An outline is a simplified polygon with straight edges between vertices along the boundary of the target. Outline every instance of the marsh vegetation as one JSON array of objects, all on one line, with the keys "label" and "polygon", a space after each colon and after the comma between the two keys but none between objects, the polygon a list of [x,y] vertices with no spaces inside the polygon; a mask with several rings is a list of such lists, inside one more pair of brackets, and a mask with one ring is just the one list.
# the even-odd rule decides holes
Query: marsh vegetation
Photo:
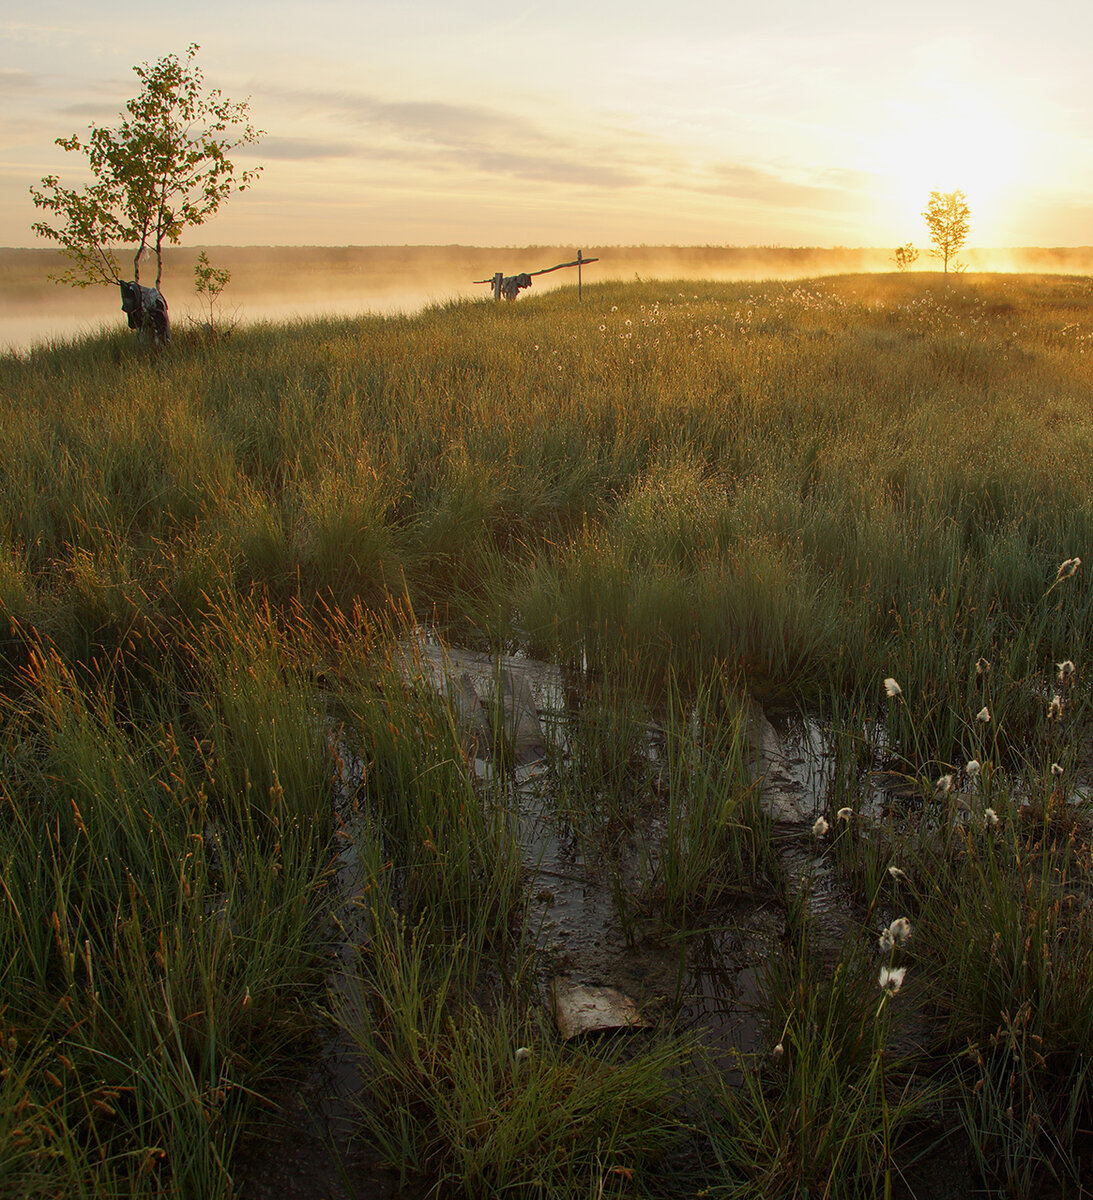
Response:
[{"label": "marsh vegetation", "polygon": [[[168,354],[144,354],[121,332],[1,359],[0,697],[0,1193],[27,1196],[231,1196],[252,1187],[240,1165],[260,1153],[274,1107],[338,1038],[357,1062],[359,1135],[405,1184],[445,1195],[642,1196],[1078,1195],[1089,1164],[1093,1092],[1093,832],[1086,798],[1093,593],[1079,561],[1093,534],[1093,286],[1087,278],[909,274],[770,283],[639,282],[560,290],[511,304],[458,303],[407,316],[237,329],[229,340],[179,333]],[[424,649],[541,671],[542,759],[531,772],[514,759],[501,703],[482,709],[493,735],[476,744],[454,690],[428,670]],[[774,819],[750,750],[755,708],[813,732],[818,759],[798,820]],[[601,975],[633,996],[646,1025],[623,1034],[562,1041],[550,1014],[551,981]],[[586,893],[584,940],[567,941],[557,909],[576,900]]]}]

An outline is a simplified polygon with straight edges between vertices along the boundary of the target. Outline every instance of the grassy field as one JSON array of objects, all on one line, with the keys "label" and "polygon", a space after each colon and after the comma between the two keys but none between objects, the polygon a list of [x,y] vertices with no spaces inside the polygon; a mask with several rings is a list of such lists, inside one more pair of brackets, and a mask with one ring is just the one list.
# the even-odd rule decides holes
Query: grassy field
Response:
[{"label": "grassy field", "polygon": [[[0,964],[0,1195],[230,1197],[243,1186],[234,1161],[268,1106],[337,1023],[357,1049],[366,1085],[359,1127],[400,1175],[455,1196],[814,1196],[1078,1195],[1093,1158],[1093,835],[1086,801],[1093,599],[1082,564],[1093,532],[1093,284],[1088,277],[911,274],[765,283],[632,282],[561,290],[510,304],[460,303],[411,316],[256,327],[219,338],[183,330],[165,354],[147,354],[125,333],[0,359]],[[756,957],[755,1050],[718,1048],[701,1024],[681,1024],[687,981],[645,1005],[653,1028],[637,1037],[563,1044],[552,1029],[544,988],[558,966],[537,933],[532,898],[544,885],[521,843],[519,790],[504,755],[479,779],[453,706],[406,662],[405,646],[421,633],[502,658],[516,650],[557,666],[573,695],[547,748],[545,804],[603,871],[629,942],[689,947],[746,903],[776,912],[780,935]],[[815,827],[784,831],[766,816],[745,759],[748,698],[806,714],[824,729],[833,761]],[[361,874],[347,964],[343,856],[348,845]],[[810,897],[821,876],[839,900],[831,923]],[[808,865],[787,870],[787,839]]]}]

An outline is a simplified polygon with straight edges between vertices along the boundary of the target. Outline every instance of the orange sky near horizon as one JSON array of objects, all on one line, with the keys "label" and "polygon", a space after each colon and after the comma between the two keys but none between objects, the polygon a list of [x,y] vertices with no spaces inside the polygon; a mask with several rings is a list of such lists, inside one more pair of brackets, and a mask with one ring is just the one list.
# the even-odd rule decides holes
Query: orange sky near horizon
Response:
[{"label": "orange sky near horizon", "polygon": [[1092,86],[1084,58],[1093,33],[1093,9],[1047,0],[1032,17],[1027,6],[925,1],[902,14],[856,1],[821,5],[785,0],[763,7],[685,0],[675,4],[475,1],[347,4],[340,0],[256,5],[195,0],[183,10],[98,4],[45,0],[0,28],[0,245],[37,246],[28,187],[50,171],[76,185],[83,162],[53,146],[53,138],[114,122],[126,99],[140,90],[131,66],[201,43],[198,61],[208,83],[249,104],[266,137],[238,165],[264,164],[263,177],[204,228],[185,235],[186,244],[601,244],[888,245],[928,242],[921,214],[931,190],[964,190],[973,215],[969,246],[1093,244]]}]

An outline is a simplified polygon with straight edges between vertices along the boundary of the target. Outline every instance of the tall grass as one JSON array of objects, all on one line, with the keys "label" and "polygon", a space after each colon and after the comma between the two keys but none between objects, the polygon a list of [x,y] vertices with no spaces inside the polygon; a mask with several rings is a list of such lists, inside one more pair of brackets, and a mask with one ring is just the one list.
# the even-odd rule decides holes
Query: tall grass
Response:
[{"label": "tall grass", "polygon": [[[757,682],[820,695],[831,679],[863,685],[884,668],[925,689],[943,679],[948,629],[982,647],[1006,648],[1012,620],[1044,586],[1052,565],[1089,538],[1087,488],[1093,432],[1084,402],[1090,367],[1081,327],[1086,281],[966,276],[953,284],[916,279],[841,278],[796,285],[598,285],[578,309],[566,291],[511,305],[473,304],[429,310],[417,317],[244,330],[218,347],[182,338],[170,357],[143,361],[118,338],[3,362],[6,444],[0,484],[11,583],[35,627],[89,642],[87,654],[115,645],[136,615],[155,621],[177,607],[193,617],[220,588],[258,586],[275,599],[321,594],[380,607],[386,594],[406,595],[422,613],[440,604],[453,620],[504,632],[516,627],[537,646],[563,656],[627,646],[698,671],[705,652],[739,660]],[[1085,594],[1052,637],[1065,644],[1089,616]],[[30,570],[38,594],[17,585],[21,562]]]},{"label": "tall grass", "polygon": [[1078,1186],[1089,1150],[1091,1032],[1093,1016],[1093,975],[1087,949],[1093,940],[1087,904],[1089,836],[1088,814],[1068,811],[1060,793],[1049,784],[1036,790],[1034,803],[1023,810],[1010,803],[999,804],[998,825],[980,820],[962,830],[962,853],[946,864],[932,863],[933,885],[924,889],[921,918],[947,1023],[947,1044],[966,1054],[962,1112],[984,1177],[1022,1195],[1050,1180],[1066,1189]]},{"label": "tall grass", "polygon": [[719,1196],[890,1196],[901,1165],[907,1161],[910,1121],[930,1098],[891,1050],[893,1013],[901,998],[877,986],[878,968],[861,944],[851,944],[826,971],[805,927],[791,946],[769,966],[765,986],[772,1049],[743,1065],[743,1087],[732,1087],[724,1074],[714,1075],[714,1093],[706,1114],[711,1141],[722,1176],[709,1192]]},{"label": "tall grass", "polygon": [[424,1175],[436,1189],[473,1197],[512,1193],[531,1197],[626,1195],[629,1181],[648,1172],[680,1136],[677,1085],[673,1082],[688,1054],[687,1043],[668,1040],[636,1051],[624,1045],[560,1045],[542,1010],[521,987],[484,1005],[467,990],[467,973],[475,974],[476,958],[463,944],[439,955],[426,927],[387,926],[380,930],[369,946],[362,993],[348,1020],[372,1079],[361,1110],[363,1124],[386,1158],[407,1177]]},{"label": "tall grass", "polygon": [[[5,703],[0,860],[4,867],[0,925],[4,969],[0,990],[14,1072],[62,1079],[56,1188],[88,1188],[95,1194],[156,1194],[167,1179],[177,1195],[230,1195],[233,1186],[229,1162],[256,1084],[281,1070],[284,1051],[310,1031],[299,1000],[321,980],[316,925],[330,819],[325,743],[300,748],[303,757],[279,761],[273,743],[299,734],[291,699],[298,686],[285,655],[261,689],[234,690],[229,712],[223,691],[189,690],[166,669],[135,714],[114,694],[109,671],[94,682],[83,680],[53,651],[32,652],[19,695]],[[203,655],[254,639],[254,628],[238,623],[208,638]],[[34,1066],[48,1044],[47,1069]]]},{"label": "tall grass", "polygon": [[[1089,1129],[1089,816],[1074,794],[1085,773],[1093,596],[1080,571],[1056,584],[1058,563],[1087,551],[1093,530],[1090,293],[1087,279],[914,276],[767,284],[609,284],[507,304],[457,304],[407,317],[246,328],[221,341],[183,335],[158,358],[113,335],[0,360],[0,1146],[0,1187],[14,1194],[227,1196],[239,1191],[235,1152],[282,1081],[329,1034],[327,981],[366,1070],[362,1123],[399,1172],[463,1194],[586,1195],[705,1187],[710,1194],[862,1194],[895,1187],[917,1152],[911,1141],[957,1110],[972,1181],[1018,1193],[1080,1186]],[[687,937],[744,895],[773,909],[786,925],[759,1000],[766,1046],[735,1075],[673,1034],[670,996],[648,1007],[660,1025],[648,1045],[560,1043],[546,1016],[545,975],[558,967],[530,918],[538,864],[522,840],[520,780],[500,752],[483,772],[453,702],[420,654],[422,627],[498,655],[518,647],[554,660],[572,686],[554,724],[541,784],[552,821],[577,845],[574,872],[605,872],[631,952]],[[823,829],[774,837],[748,770],[746,693],[820,714],[834,749]],[[799,840],[844,915],[831,939],[814,938],[812,901],[778,865],[779,845]],[[897,997],[878,990],[876,937],[903,915],[917,927],[904,956],[913,985]],[[872,794],[877,777],[901,784],[887,812]],[[672,1153],[688,1162],[685,1185],[664,1164]]]}]

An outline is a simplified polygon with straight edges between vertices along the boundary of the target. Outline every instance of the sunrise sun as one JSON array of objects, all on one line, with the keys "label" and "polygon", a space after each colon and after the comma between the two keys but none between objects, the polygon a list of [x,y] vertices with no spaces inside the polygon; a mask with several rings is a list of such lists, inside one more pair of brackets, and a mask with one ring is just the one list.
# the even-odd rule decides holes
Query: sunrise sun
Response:
[{"label": "sunrise sun", "polygon": [[901,215],[920,212],[932,191],[963,190],[972,208],[974,224],[982,230],[982,221],[989,213],[992,224],[1000,220],[1008,207],[1007,196],[1019,182],[1028,162],[1026,135],[1020,123],[981,88],[949,82],[926,88],[916,100],[891,107],[884,153],[880,156],[883,171],[890,181],[890,194]]}]

